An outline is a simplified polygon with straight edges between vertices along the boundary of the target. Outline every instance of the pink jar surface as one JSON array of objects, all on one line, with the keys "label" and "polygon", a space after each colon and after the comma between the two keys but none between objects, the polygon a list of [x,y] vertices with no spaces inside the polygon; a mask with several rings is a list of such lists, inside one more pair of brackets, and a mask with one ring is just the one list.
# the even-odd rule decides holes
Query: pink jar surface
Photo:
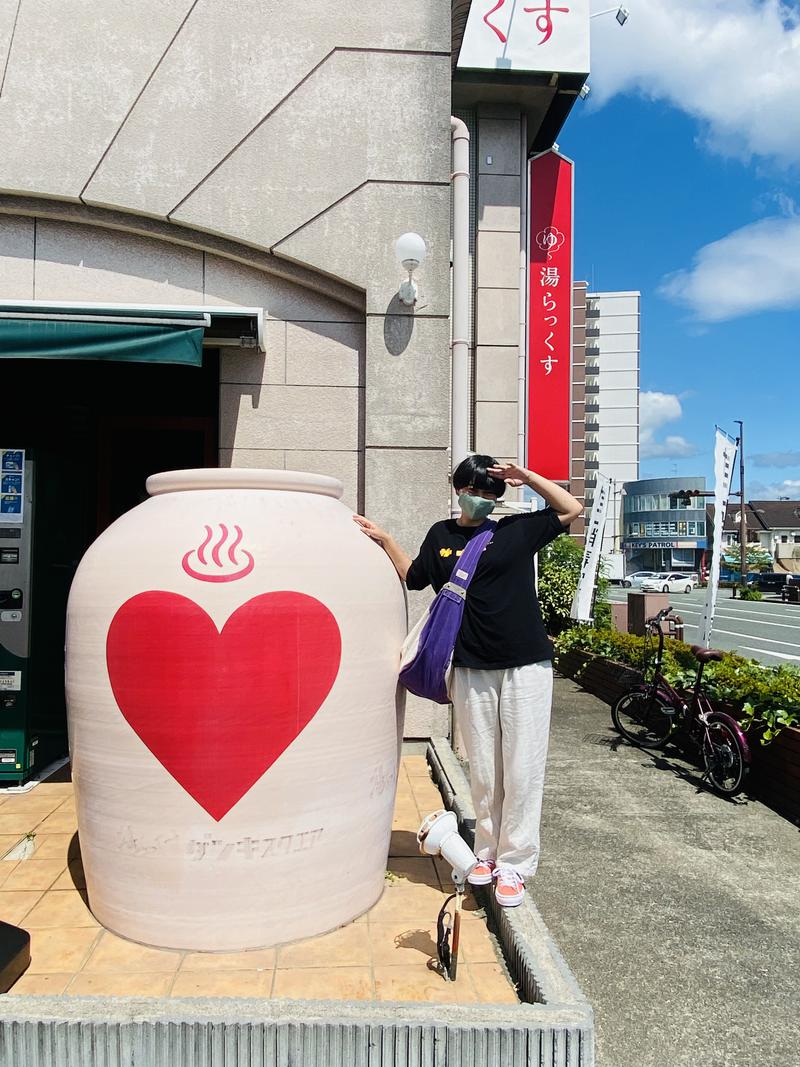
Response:
[{"label": "pink jar surface", "polygon": [[397,685],[399,653],[407,628],[402,586],[386,554],[356,527],[334,478],[288,471],[211,469],[162,473],[148,478],[149,499],[115,521],[86,552],[72,585],[67,616],[66,683],[72,765],[81,849],[91,910],[102,925],[134,941],[170,948],[217,951],[263,947],[316,935],[349,922],[374,905],[383,890],[402,732],[402,702]]}]

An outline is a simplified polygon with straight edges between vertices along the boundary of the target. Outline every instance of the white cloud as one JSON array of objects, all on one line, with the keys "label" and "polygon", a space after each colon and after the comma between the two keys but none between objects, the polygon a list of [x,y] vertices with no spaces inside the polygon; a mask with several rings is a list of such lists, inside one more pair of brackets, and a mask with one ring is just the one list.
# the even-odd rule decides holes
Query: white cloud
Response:
[{"label": "white cloud", "polygon": [[698,319],[707,322],[717,322],[767,310],[782,310],[800,306],[800,217],[778,218],[773,217],[747,225],[703,247],[696,253],[692,266],[665,277],[659,291],[668,298],[689,308]]},{"label": "white cloud", "polygon": [[698,452],[697,447],[679,435],[667,435],[663,442],[649,441],[641,443],[641,453],[643,457],[648,458],[660,457],[665,458],[683,458],[695,456]]},{"label": "white cloud", "polygon": [[800,479],[786,479],[780,482],[767,483],[749,480],[747,486],[747,498],[757,500],[762,499],[766,500],[787,497],[794,499],[800,498]]},{"label": "white cloud", "polygon": [[645,391],[640,393],[640,453],[643,458],[685,458],[698,454],[698,448],[680,435],[668,435],[661,441],[655,440],[655,434],[661,427],[682,417],[682,408],[678,395],[654,391]]},{"label": "white cloud", "polygon": [[682,417],[682,409],[678,395],[654,391],[643,391],[640,395],[640,428],[642,435],[646,433],[650,434],[666,423]]},{"label": "white cloud", "polygon": [[782,468],[783,467],[800,467],[800,451],[792,450],[786,451],[777,451],[765,453],[755,454],[750,458],[754,465],[760,467]]},{"label": "white cloud", "polygon": [[667,101],[702,122],[704,142],[712,149],[729,155],[774,157],[786,163],[800,162],[800,15],[795,6],[771,0],[629,0],[630,18],[622,30],[611,16],[592,23],[592,102],[601,105],[618,93],[635,91],[648,98]]}]

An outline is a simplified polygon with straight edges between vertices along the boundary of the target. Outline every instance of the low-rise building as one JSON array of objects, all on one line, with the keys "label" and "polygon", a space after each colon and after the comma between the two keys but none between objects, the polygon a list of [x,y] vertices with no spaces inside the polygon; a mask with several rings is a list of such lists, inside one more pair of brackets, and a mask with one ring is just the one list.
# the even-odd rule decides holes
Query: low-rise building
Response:
[{"label": "low-rise building", "polygon": [[[773,561],[773,571],[800,572],[800,500],[755,500],[746,502],[745,515],[748,546],[758,547],[768,553]],[[741,507],[738,502],[728,503],[723,526],[722,546],[738,545],[740,541]],[[713,531],[714,507],[710,504],[707,510],[709,530]]]},{"label": "low-rise building", "polygon": [[[709,545],[708,522],[703,494],[706,488],[704,477],[676,477],[625,482],[622,503],[623,540],[627,574],[638,570],[678,570],[698,573],[704,568],[706,552]],[[697,491],[699,496],[687,496],[687,491]]]}]

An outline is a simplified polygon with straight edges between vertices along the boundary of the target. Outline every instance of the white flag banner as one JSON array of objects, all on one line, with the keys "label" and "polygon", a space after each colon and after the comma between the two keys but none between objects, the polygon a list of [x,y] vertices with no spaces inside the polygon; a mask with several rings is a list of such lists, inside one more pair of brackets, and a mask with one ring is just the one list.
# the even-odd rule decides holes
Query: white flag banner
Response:
[{"label": "white flag banner", "polygon": [[593,617],[593,597],[596,581],[611,490],[611,480],[605,475],[598,473],[593,505],[589,522],[586,529],[585,546],[579,580],[570,613],[572,619],[582,622],[591,622]]},{"label": "white flag banner", "polygon": [[722,536],[729,495],[734,462],[737,449],[737,443],[717,427],[715,447],[715,460],[714,531],[711,562],[706,593],[706,601],[699,629],[698,644],[709,649],[718,590],[721,556]]}]

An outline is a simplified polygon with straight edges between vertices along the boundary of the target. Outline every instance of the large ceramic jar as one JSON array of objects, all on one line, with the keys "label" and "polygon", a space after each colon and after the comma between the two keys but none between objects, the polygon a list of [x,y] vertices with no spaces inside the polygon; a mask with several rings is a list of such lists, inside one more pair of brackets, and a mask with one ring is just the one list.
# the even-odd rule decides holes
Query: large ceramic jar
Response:
[{"label": "large ceramic jar", "polygon": [[66,678],[71,751],[81,849],[91,910],[105,927],[138,942],[181,949],[237,950],[306,938],[345,924],[371,907],[382,893],[391,828],[401,725],[397,681],[399,652],[407,628],[403,590],[386,555],[355,526],[333,478],[286,471],[216,469],[162,473],[147,479],[150,498],[117,520],[88,550],[77,572],[68,602]]}]

